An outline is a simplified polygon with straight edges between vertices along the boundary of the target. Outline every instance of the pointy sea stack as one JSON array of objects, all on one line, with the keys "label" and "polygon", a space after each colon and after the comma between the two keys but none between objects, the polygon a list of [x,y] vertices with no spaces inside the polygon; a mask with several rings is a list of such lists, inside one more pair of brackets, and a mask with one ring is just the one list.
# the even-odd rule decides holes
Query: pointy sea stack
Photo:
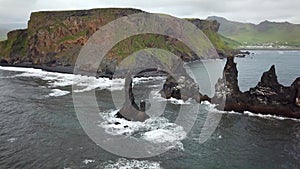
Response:
[{"label": "pointy sea stack", "polygon": [[250,88],[250,90],[245,92],[241,92],[238,87],[236,63],[234,63],[233,57],[228,59],[223,72],[224,76],[222,79],[220,79],[216,85],[216,91],[215,95],[212,99],[213,102],[218,103],[220,100],[225,98],[225,103],[224,110],[229,111],[235,111],[240,112],[249,111],[254,113],[267,114],[287,117],[294,118],[300,118],[299,94],[300,86],[300,77],[295,80],[291,85],[287,87],[282,85],[278,82],[274,64],[268,71],[263,73],[260,81],[254,88]]},{"label": "pointy sea stack", "polygon": [[[219,79],[215,87],[215,95],[210,99],[205,94],[205,97],[197,91],[197,95],[200,95],[202,99],[198,100],[192,95],[188,95],[188,98],[191,98],[200,101],[206,100],[216,104],[218,109],[228,111],[234,111],[244,113],[242,112],[248,111],[259,114],[267,114],[280,116],[300,119],[300,77],[297,78],[291,85],[287,87],[282,85],[278,82],[274,64],[268,71],[263,73],[260,82],[256,86],[245,92],[241,92],[238,85],[238,71],[236,65],[234,61],[234,57],[228,57],[223,72],[223,77]],[[186,96],[182,97],[181,92],[189,89],[188,85],[177,89],[178,83],[170,78],[168,78],[165,83],[161,93],[163,97],[168,98],[172,97],[179,99],[187,100]]]}]

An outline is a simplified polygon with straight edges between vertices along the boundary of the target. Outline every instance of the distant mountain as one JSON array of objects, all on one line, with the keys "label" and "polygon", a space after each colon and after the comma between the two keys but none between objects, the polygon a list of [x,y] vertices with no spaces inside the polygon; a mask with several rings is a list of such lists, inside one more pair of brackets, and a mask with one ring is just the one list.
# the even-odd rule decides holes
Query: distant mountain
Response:
[{"label": "distant mountain", "polygon": [[224,18],[220,17],[212,16],[214,17],[208,17],[207,20],[217,20],[220,24],[219,33],[226,37],[239,42],[243,44],[250,44],[273,43],[283,45],[296,46],[300,46],[300,24],[294,24],[286,22],[275,22],[265,21],[258,24],[236,22],[234,21],[230,21]]}]

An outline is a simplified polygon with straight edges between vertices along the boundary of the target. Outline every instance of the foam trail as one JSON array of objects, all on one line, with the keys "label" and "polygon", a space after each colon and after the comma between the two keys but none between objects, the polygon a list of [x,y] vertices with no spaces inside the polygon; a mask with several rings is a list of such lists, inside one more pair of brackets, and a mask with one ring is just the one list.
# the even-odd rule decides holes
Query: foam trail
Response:
[{"label": "foam trail", "polygon": [[206,109],[209,111],[216,112],[214,113],[228,114],[245,115],[252,117],[258,117],[266,119],[284,120],[292,120],[298,122],[300,122],[300,119],[285,117],[273,115],[268,114],[268,115],[254,113],[247,111],[246,111],[243,113],[241,113],[233,111],[224,111],[218,110],[214,107],[217,106],[208,102],[203,102],[205,103],[201,103],[207,106]]},{"label": "foam trail", "polygon": [[94,163],[95,161],[96,160],[86,159],[82,162],[85,164]]},{"label": "foam trail", "polygon": [[[99,78],[88,76],[69,74],[63,73],[49,72],[39,69],[30,68],[12,67],[1,67],[0,65],[0,70],[12,71],[17,72],[22,72],[13,77],[32,77],[39,78],[43,80],[47,81],[48,87],[53,89],[49,96],[55,97],[62,96],[68,94],[66,90],[63,95],[63,93],[57,89],[54,90],[53,88],[64,87],[74,85],[76,85],[79,89],[72,91],[75,92],[83,92],[90,91],[94,89],[107,89],[112,91],[124,89],[125,79],[113,79],[113,80],[106,78]],[[139,84],[146,83],[152,81],[160,81],[165,79],[165,77],[143,77],[139,78],[134,78],[133,81],[134,84]]]},{"label": "foam trail", "polygon": [[163,117],[159,117],[155,119],[152,118],[148,119],[144,122],[127,121],[127,120],[115,117],[115,115],[119,110],[111,110],[100,114],[106,122],[102,122],[97,126],[104,128],[106,133],[113,135],[123,135],[130,136],[134,137],[133,134],[139,133],[141,139],[149,141],[153,143],[161,143],[165,144],[167,149],[176,148],[174,149],[184,150],[183,145],[181,141],[187,137],[187,134],[182,127],[174,123],[170,123],[169,120]]},{"label": "foam trail", "polygon": [[66,95],[70,93],[69,91],[65,91],[58,89],[52,89],[51,91],[53,92],[48,95],[52,97],[57,97]]},{"label": "foam trail", "polygon": [[30,77],[39,78],[45,81],[47,81],[48,88],[53,89],[49,95],[49,96],[56,97],[65,95],[69,93],[70,93],[70,91],[66,91],[62,92],[62,90],[54,88],[63,87],[74,85],[75,85],[81,88],[73,92],[84,92],[89,91],[95,89],[122,90],[125,82],[125,80],[123,79],[115,79],[111,80],[107,78],[99,78],[87,76],[78,75],[70,74],[63,73],[49,72],[39,69],[30,68],[10,67],[1,67],[0,65],[0,70],[3,70],[16,72],[20,72],[21,73],[13,76],[14,77]]},{"label": "foam trail", "polygon": [[116,162],[110,162],[110,164],[104,163],[104,169],[131,169],[135,168],[142,169],[162,169],[162,168],[158,162],[151,162],[146,160],[142,161],[136,160],[128,160],[123,158],[119,158]]}]

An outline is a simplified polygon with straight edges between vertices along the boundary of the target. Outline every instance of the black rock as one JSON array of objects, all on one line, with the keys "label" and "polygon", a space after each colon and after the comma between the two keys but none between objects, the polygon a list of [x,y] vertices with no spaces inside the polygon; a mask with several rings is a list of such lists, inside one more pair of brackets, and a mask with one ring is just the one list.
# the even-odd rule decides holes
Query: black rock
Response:
[{"label": "black rock", "polygon": [[181,99],[185,101],[189,99],[190,98],[194,99],[199,103],[206,100],[210,101],[210,98],[206,95],[202,95],[199,91],[199,87],[197,83],[191,78],[187,75],[183,75],[185,76],[176,76],[179,77],[175,81],[176,75],[175,78],[172,76],[168,76],[165,83],[164,82],[163,88],[160,92],[161,96],[167,99],[171,98]]},{"label": "black rock", "polygon": [[263,73],[260,81],[255,88],[250,88],[250,91],[242,92],[240,91],[238,85],[238,72],[236,68],[236,63],[234,63],[234,57],[229,57],[231,58],[227,58],[227,62],[224,68],[223,77],[224,78],[220,79],[216,85],[216,90],[215,95],[212,99],[212,102],[223,106],[218,106],[218,108],[228,111],[235,111],[239,112],[250,111],[254,113],[269,114],[288,117],[295,118],[300,118],[299,95],[300,83],[300,78],[297,78],[294,83],[290,87],[286,87],[282,85],[278,82],[274,64],[268,71]]},{"label": "black rock", "polygon": [[132,78],[130,73],[126,76],[125,83],[125,102],[120,110],[116,115],[117,118],[123,118],[130,121],[142,121],[142,122],[149,118],[149,116],[144,112],[146,111],[142,111],[135,102],[134,93],[133,95],[132,88]]},{"label": "black rock", "polygon": [[9,64],[7,60],[3,59],[1,59],[0,62],[1,65],[8,65]]}]

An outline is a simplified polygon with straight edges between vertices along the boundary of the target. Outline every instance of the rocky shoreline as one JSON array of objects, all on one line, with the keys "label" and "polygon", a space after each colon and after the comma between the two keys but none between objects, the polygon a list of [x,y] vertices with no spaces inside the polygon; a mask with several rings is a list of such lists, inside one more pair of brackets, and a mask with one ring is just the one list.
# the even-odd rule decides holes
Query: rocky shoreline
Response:
[{"label": "rocky shoreline", "polygon": [[[161,96],[167,99],[172,98],[180,99],[185,101],[189,99],[193,99],[197,102],[208,101],[217,105],[216,108],[220,110],[230,111],[234,111],[242,113],[248,111],[258,114],[271,115],[300,119],[300,76],[289,86],[283,86],[278,82],[275,67],[274,65],[267,71],[263,73],[260,82],[254,87],[245,92],[241,92],[238,85],[238,71],[233,57],[228,57],[223,72],[223,77],[219,79],[215,87],[215,95],[211,98],[206,95],[199,92],[199,86],[186,73],[183,75],[169,75],[160,92]],[[116,116],[129,120],[138,121],[144,121],[149,117],[145,112],[143,100],[140,102],[140,106],[137,105],[132,92],[132,77],[123,72],[121,75],[122,78],[126,78],[126,82],[125,86],[127,93],[128,102],[124,103],[123,107]],[[1,61],[0,66],[7,66],[31,68],[41,69],[46,71],[73,74],[74,66],[61,66],[41,65],[25,64],[27,63],[17,64],[9,64]],[[136,77],[159,76],[166,76],[167,72],[152,71],[150,72],[146,72],[136,75]],[[113,78],[113,76],[109,74],[99,75],[96,77],[106,77]],[[87,71],[84,75],[90,75]]]},{"label": "rocky shoreline", "polygon": [[[274,64],[268,71],[264,72],[259,83],[254,88],[250,88],[249,91],[241,92],[238,85],[238,72],[234,61],[234,57],[228,57],[226,64],[223,71],[223,77],[219,79],[215,87],[215,94],[212,98],[208,98],[204,99],[214,104],[216,104],[218,109],[228,111],[234,111],[242,113],[248,111],[258,114],[267,114],[286,117],[300,119],[300,78],[299,76],[291,85],[287,87],[282,85],[278,82]],[[161,92],[163,97],[167,98],[174,97],[174,98],[186,100],[187,98],[191,98],[201,102],[201,101],[190,95],[184,93],[189,93],[193,90],[197,90],[198,88],[190,89],[190,87],[180,88],[180,89],[176,86],[180,86],[180,81],[175,82],[172,79],[168,78],[164,85],[163,89]],[[190,92],[181,92],[185,90]],[[202,96],[202,94],[198,94]]]},{"label": "rocky shoreline", "polygon": [[[168,76],[160,92],[161,96],[167,99],[172,98],[180,99],[185,101],[189,99],[193,99],[197,102],[208,101],[217,105],[216,108],[223,111],[233,111],[242,113],[246,111],[249,111],[255,114],[272,115],[300,119],[300,76],[288,87],[282,85],[278,82],[274,64],[269,70],[264,72],[259,83],[254,87],[245,92],[241,92],[238,85],[238,71],[233,57],[228,57],[223,72],[223,77],[219,79],[215,87],[215,94],[211,99],[206,95],[201,94],[199,91],[199,86],[186,74]],[[120,111],[118,112],[117,117],[135,121],[144,121],[149,117],[145,112],[144,106],[145,102],[143,101],[140,102],[140,107],[137,105],[132,90],[132,80],[130,75],[126,79],[126,101]]]}]

